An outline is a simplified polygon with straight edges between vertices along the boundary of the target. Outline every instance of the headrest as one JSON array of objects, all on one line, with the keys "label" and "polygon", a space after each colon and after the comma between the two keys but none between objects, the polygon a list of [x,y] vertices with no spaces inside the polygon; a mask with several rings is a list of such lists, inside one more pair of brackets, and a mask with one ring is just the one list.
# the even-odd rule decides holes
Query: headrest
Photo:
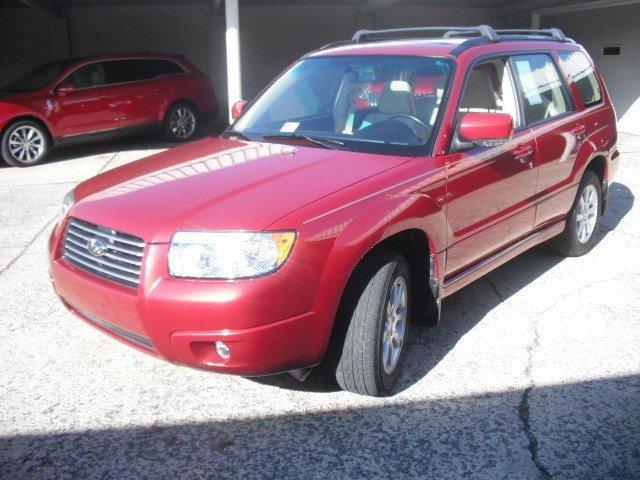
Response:
[{"label": "headrest", "polygon": [[415,102],[411,86],[407,81],[394,80],[385,85],[379,96],[378,103],[379,112],[387,114],[415,114]]},{"label": "headrest", "polygon": [[460,108],[465,108],[496,109],[497,105],[491,80],[487,73],[479,70],[472,70],[467,81],[461,102]]}]

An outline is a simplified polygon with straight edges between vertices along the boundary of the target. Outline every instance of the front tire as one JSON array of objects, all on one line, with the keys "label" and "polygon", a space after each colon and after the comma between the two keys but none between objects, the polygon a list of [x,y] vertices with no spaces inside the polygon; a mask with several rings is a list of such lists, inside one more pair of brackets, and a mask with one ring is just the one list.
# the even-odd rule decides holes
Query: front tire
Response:
[{"label": "front tire", "polygon": [[565,229],[553,242],[554,248],[560,255],[576,257],[586,254],[595,246],[598,227],[601,215],[602,190],[599,178],[593,171],[587,169],[580,183],[577,195],[571,210],[567,216]]},{"label": "front tire", "polygon": [[197,110],[190,103],[184,102],[177,102],[168,109],[163,124],[163,135],[166,140],[173,142],[184,142],[193,138],[197,132],[199,125],[199,119]]},{"label": "front tire", "polygon": [[14,123],[7,128],[2,137],[2,158],[9,164],[16,167],[25,167],[35,165],[43,161],[49,153],[50,147],[50,142],[48,134],[40,124],[29,120],[22,120]]},{"label": "front tire", "polygon": [[380,250],[369,256],[355,272],[347,288],[338,317],[338,322],[347,322],[347,330],[336,370],[336,380],[342,389],[355,393],[373,396],[390,395],[399,375],[407,341],[410,313],[410,279],[407,261],[398,253],[386,250]]}]

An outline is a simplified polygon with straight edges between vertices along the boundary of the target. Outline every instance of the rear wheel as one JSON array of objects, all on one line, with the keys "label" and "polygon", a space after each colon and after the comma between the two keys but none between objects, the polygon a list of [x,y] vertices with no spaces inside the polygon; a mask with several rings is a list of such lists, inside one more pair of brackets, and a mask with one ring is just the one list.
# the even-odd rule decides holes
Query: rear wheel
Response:
[{"label": "rear wheel", "polygon": [[186,102],[177,102],[170,107],[166,114],[163,126],[163,135],[168,141],[179,142],[189,141],[196,133],[199,126],[197,110],[192,105]]},{"label": "rear wheel", "polygon": [[581,180],[577,195],[572,208],[567,217],[565,229],[562,234],[555,239],[553,244],[556,251],[564,256],[580,256],[589,252],[596,243],[596,235],[601,213],[601,207],[602,191],[599,178],[592,170],[587,170]]},{"label": "rear wheel", "polygon": [[347,322],[347,329],[336,371],[336,378],[342,389],[365,395],[380,396],[390,394],[400,373],[402,361],[408,336],[410,308],[410,279],[408,265],[404,257],[395,252],[384,250],[380,250],[371,255],[356,271],[345,293],[338,321]]},{"label": "rear wheel", "polygon": [[49,138],[44,128],[38,123],[28,120],[23,120],[10,125],[5,131],[2,137],[2,156],[5,161],[11,165],[18,167],[24,167],[34,165],[43,161],[46,157],[50,148]]}]

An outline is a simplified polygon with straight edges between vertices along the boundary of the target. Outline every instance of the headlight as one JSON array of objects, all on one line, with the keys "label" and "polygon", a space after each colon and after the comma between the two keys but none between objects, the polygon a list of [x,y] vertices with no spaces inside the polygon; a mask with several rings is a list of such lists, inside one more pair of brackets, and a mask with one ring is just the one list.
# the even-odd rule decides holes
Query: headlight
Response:
[{"label": "headlight", "polygon": [[195,232],[181,231],[173,235],[169,253],[169,273],[176,277],[228,279],[254,277],[272,272],[285,262],[289,255],[295,239],[295,232]]},{"label": "headlight", "polygon": [[76,203],[74,195],[73,190],[67,193],[63,199],[62,205],[59,212],[58,219],[58,224],[62,223],[72,206]]}]

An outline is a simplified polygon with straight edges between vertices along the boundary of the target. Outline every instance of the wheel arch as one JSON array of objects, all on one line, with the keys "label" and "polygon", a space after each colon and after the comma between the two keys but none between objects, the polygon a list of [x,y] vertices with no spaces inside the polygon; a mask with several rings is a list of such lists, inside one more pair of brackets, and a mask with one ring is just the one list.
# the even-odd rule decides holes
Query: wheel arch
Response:
[{"label": "wheel arch", "polygon": [[197,115],[201,114],[200,110],[197,105],[194,101],[188,98],[184,97],[185,98],[180,98],[167,102],[165,109],[164,107],[164,112],[162,116],[162,120],[163,122],[167,120],[169,112],[174,105],[181,103],[185,103],[191,106],[195,111]]},{"label": "wheel arch", "polygon": [[608,174],[607,167],[608,167],[606,158],[602,155],[598,154],[593,157],[587,164],[584,172],[588,171],[592,171],[599,179],[602,192],[602,200],[600,209],[602,214],[605,212],[607,199],[608,181],[607,183]]},{"label": "wheel arch", "polygon": [[7,121],[0,134],[0,138],[4,138],[6,131],[13,125],[21,121],[32,121],[40,125],[43,129],[48,138],[51,147],[53,146],[54,140],[51,130],[49,126],[44,120],[37,116],[33,115],[25,114],[27,115],[21,115],[14,117]]}]

